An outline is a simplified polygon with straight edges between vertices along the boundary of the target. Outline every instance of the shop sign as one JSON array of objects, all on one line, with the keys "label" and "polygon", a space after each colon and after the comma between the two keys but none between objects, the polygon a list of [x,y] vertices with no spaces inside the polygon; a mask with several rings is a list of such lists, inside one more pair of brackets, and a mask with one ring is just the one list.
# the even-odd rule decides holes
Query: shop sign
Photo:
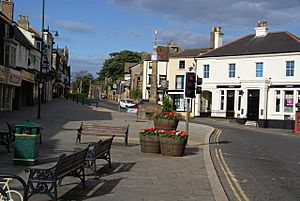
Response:
[{"label": "shop sign", "polygon": [[34,83],[34,74],[24,70],[21,70],[21,75],[22,79],[27,81],[30,82]]},{"label": "shop sign", "polygon": [[5,67],[0,66],[0,83],[6,83],[6,74]]},{"label": "shop sign", "polygon": [[20,71],[12,70],[14,69],[9,69],[8,76],[7,84],[17,86],[21,86],[22,77]]}]

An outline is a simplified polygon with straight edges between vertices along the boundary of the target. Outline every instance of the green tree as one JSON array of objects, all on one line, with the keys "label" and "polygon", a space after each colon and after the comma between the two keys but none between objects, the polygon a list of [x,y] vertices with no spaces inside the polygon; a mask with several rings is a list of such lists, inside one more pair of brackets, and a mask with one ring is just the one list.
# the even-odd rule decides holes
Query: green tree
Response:
[{"label": "green tree", "polygon": [[173,108],[172,103],[169,98],[170,97],[165,97],[163,100],[163,105],[162,112],[170,112],[174,111]]},{"label": "green tree", "polygon": [[105,60],[99,73],[98,72],[99,77],[96,79],[104,82],[105,78],[110,78],[112,82],[113,82],[120,79],[124,76],[124,68],[125,62],[137,63],[137,62],[141,61],[142,57],[142,53],[134,52],[128,50],[124,50],[120,52],[114,52],[109,54],[110,58],[109,58]]},{"label": "green tree", "polygon": [[93,81],[93,75],[87,71],[82,71],[78,72],[74,72],[72,75],[72,86],[74,90],[75,93],[83,93],[87,94],[89,91],[90,80],[91,81]]},{"label": "green tree", "polygon": [[134,99],[138,99],[142,97],[142,91],[138,88],[134,88],[136,89],[131,90],[129,96],[130,94],[130,98]]}]

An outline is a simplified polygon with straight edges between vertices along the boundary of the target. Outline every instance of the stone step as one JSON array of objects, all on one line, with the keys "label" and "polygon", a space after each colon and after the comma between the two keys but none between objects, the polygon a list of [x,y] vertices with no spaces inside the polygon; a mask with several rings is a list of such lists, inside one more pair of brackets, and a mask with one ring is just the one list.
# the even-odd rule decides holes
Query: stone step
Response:
[{"label": "stone step", "polygon": [[258,126],[257,121],[246,121],[245,124],[245,126],[253,126],[257,127]]}]

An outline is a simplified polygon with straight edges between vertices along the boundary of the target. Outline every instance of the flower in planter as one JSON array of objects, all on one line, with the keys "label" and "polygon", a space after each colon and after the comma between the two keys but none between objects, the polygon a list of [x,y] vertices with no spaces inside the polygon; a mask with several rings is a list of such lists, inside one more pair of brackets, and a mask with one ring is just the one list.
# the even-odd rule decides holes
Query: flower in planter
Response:
[{"label": "flower in planter", "polygon": [[157,129],[155,128],[149,128],[145,129],[141,129],[140,131],[140,134],[145,136],[148,135],[158,136],[159,134]]},{"label": "flower in planter", "polygon": [[158,132],[161,138],[171,138],[176,140],[179,139],[187,139],[188,137],[188,132],[183,131],[169,130],[158,130]]},{"label": "flower in planter", "polygon": [[162,112],[155,114],[153,118],[156,119],[164,119],[173,120],[177,120],[181,119],[181,115],[175,112]]}]

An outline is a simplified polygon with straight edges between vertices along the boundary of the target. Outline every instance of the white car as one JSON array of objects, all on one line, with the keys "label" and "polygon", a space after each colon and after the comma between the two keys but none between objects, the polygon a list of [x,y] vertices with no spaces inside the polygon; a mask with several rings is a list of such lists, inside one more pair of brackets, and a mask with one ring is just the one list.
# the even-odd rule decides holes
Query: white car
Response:
[{"label": "white car", "polygon": [[135,105],[136,104],[132,101],[134,100],[128,99],[122,99],[120,102],[120,106],[121,108],[125,108],[125,109],[131,106]]}]

